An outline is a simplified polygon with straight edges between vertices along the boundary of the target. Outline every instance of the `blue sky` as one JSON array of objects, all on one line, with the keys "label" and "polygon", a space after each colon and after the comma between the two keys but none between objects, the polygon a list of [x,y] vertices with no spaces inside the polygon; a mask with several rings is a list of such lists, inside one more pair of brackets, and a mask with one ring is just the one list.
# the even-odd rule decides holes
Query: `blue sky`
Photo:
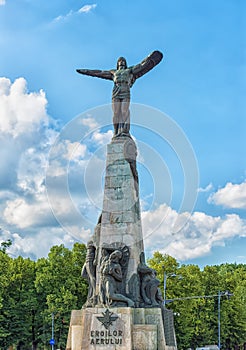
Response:
[{"label": "blue sky", "polygon": [[[46,255],[52,245],[63,243],[69,247],[77,240],[86,241],[91,234],[101,208],[106,145],[112,136],[110,103],[112,86],[111,82],[76,74],[76,68],[108,69],[115,67],[118,56],[125,56],[129,65],[137,64],[156,48],[164,53],[164,60],[149,73],[137,81],[132,90],[132,133],[139,147],[138,167],[140,178],[141,200],[146,253],[149,257],[155,249],[170,254],[183,263],[214,264],[228,262],[246,262],[246,181],[245,151],[246,147],[245,97],[246,79],[245,73],[246,3],[240,0],[178,1],[157,0],[150,3],[137,0],[119,3],[113,0],[92,2],[56,0],[49,2],[38,0],[0,0],[0,153],[1,169],[0,174],[1,240],[12,239],[11,254],[35,257]],[[48,190],[50,205],[47,200],[45,180],[48,172],[51,180]],[[174,234],[171,229],[177,221],[182,229]],[[173,126],[174,134],[167,134],[169,122]],[[194,187],[197,183],[199,173],[196,203],[194,200]],[[182,199],[185,193],[187,202],[182,209]],[[67,196],[73,198],[69,203]]]}]

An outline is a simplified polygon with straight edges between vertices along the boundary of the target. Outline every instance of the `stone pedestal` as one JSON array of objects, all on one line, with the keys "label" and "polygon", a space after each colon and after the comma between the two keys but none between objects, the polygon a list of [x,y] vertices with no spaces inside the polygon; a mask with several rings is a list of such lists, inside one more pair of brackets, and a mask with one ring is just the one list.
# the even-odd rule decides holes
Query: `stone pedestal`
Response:
[{"label": "stone pedestal", "polygon": [[111,309],[97,308],[88,308],[80,310],[73,310],[72,312],[68,338],[67,343],[66,350],[144,350],[177,350],[176,343],[170,344],[166,343],[162,318],[162,313],[160,308],[139,308],[137,309],[125,307],[109,308]]}]

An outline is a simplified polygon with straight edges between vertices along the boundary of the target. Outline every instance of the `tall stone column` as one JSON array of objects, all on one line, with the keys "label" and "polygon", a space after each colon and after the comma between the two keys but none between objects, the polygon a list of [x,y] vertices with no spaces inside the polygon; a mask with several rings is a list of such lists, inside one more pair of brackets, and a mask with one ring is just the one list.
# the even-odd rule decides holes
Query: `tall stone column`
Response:
[{"label": "tall stone column", "polygon": [[[137,276],[141,253],[144,252],[139,199],[139,193],[138,176],[136,166],[137,149],[135,143],[131,137],[116,137],[107,147],[107,158],[105,180],[104,194],[99,243],[99,261],[101,260],[105,250],[112,251],[118,248],[122,250],[127,255],[122,259],[128,259],[124,278],[125,290],[138,306],[139,298],[139,285]],[[97,288],[99,288],[100,282],[100,264],[97,271]]]}]

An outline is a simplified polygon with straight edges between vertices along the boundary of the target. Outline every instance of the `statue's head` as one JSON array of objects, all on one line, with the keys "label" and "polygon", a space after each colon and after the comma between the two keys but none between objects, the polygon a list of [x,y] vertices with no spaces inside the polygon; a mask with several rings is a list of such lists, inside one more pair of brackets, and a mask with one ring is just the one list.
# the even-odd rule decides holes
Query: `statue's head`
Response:
[{"label": "statue's head", "polygon": [[111,261],[119,261],[122,257],[122,252],[119,250],[115,250],[115,251],[111,253],[110,258]]},{"label": "statue's head", "polygon": [[87,242],[87,248],[91,248],[94,247],[94,242],[91,240]]},{"label": "statue's head", "polygon": [[119,67],[127,68],[127,63],[125,58],[123,57],[119,57],[117,61],[117,69],[121,68]]}]

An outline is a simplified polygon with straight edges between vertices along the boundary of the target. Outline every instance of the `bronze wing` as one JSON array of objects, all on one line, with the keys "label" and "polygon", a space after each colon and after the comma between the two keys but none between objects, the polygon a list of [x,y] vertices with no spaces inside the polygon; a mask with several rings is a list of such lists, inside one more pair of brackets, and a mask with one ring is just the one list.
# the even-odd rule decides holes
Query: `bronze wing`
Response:
[{"label": "bronze wing", "polygon": [[142,76],[148,72],[158,64],[159,64],[163,57],[163,54],[159,51],[154,51],[144,59],[141,63],[137,65],[132,67],[132,72],[135,79],[136,79]]},{"label": "bronze wing", "polygon": [[100,78],[109,80],[113,80],[113,75],[111,71],[96,70],[84,69],[76,69],[77,72],[81,74],[91,76]]}]

